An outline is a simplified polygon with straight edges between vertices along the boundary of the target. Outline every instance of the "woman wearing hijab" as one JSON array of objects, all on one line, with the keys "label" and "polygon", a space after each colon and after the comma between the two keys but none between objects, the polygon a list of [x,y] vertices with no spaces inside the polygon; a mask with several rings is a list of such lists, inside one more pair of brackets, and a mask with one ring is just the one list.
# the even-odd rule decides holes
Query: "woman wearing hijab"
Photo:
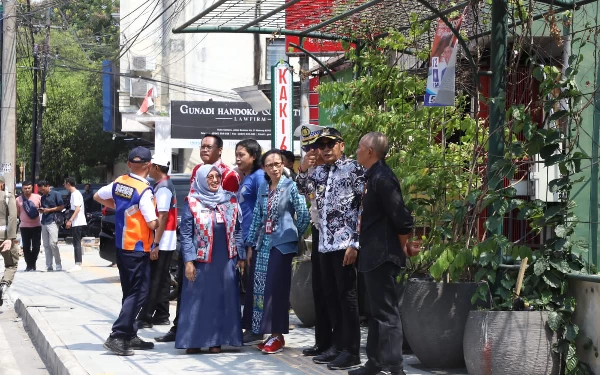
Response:
[{"label": "woman wearing hijab", "polygon": [[238,259],[237,248],[242,246],[240,223],[242,214],[234,194],[223,190],[221,186],[221,174],[214,165],[203,165],[196,173],[182,214],[180,227],[182,256],[185,264],[185,276],[182,289],[179,324],[177,330],[175,348],[186,349],[187,354],[196,354],[206,347],[209,353],[221,353],[221,346],[242,346],[242,337],[239,292],[236,270]]},{"label": "woman wearing hijab", "polygon": [[[296,185],[293,181],[283,175],[283,160],[280,150],[274,149],[265,153],[261,158],[266,180],[259,189],[258,199],[254,208],[252,225],[246,242],[248,258],[256,257],[253,278],[253,313],[249,316],[245,316],[244,328],[255,334],[270,334],[269,338],[257,346],[263,353],[270,354],[281,352],[285,344],[283,334],[289,333],[289,301],[292,271],[292,260],[298,249],[298,240],[307,228],[309,221],[309,216],[305,200],[298,192]],[[254,254],[252,248],[256,249]]]}]

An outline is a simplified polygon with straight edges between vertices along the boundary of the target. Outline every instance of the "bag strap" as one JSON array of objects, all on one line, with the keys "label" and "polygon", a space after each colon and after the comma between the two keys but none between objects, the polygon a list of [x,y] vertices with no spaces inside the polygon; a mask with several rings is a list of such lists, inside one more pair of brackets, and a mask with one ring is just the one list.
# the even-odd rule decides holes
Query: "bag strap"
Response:
[{"label": "bag strap", "polygon": [[8,234],[9,216],[9,193],[5,191],[4,194],[5,194],[5,198],[6,214],[6,221],[5,236],[5,240],[9,239],[8,238]]}]

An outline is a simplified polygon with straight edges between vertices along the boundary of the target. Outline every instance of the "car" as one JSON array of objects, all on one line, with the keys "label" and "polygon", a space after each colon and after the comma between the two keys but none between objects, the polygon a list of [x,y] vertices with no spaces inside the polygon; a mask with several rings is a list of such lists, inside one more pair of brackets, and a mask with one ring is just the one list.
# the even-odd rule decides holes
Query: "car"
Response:
[{"label": "car", "polygon": [[[116,249],[114,233],[115,231],[115,210],[111,208],[105,207],[102,209],[101,220],[100,245],[100,257],[115,264],[116,262]],[[189,193],[191,174],[173,174],[169,177],[175,186],[178,211],[178,225],[180,220],[182,210],[184,206],[185,199]],[[171,264],[173,268],[177,269],[178,255],[177,250],[173,256]],[[177,248],[178,251],[180,245],[179,240],[179,228],[177,228]],[[150,178],[147,178],[151,185],[155,182]]]}]

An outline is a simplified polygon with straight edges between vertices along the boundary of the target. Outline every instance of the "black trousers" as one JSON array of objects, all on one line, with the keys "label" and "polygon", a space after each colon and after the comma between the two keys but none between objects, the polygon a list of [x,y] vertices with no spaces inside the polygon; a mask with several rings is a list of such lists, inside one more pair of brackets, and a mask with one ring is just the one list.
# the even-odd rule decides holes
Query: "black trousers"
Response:
[{"label": "black trousers", "polygon": [[150,289],[146,304],[140,312],[138,319],[148,323],[157,322],[168,320],[170,316],[169,311],[170,274],[169,271],[172,257],[174,251],[165,251],[159,250],[159,254],[158,259],[150,261],[151,274]]},{"label": "black trousers", "polygon": [[320,253],[319,259],[321,268],[321,273],[323,289],[323,293],[333,330],[333,344],[339,350],[345,350],[354,355],[359,355],[360,339],[360,333],[358,303],[357,292],[357,271],[355,265],[343,266],[343,261],[346,250],[340,250],[324,253]]},{"label": "black trousers", "polygon": [[140,310],[145,303],[149,292],[150,276],[150,262],[149,253],[145,252],[126,251],[118,248],[116,248],[117,260],[123,296],[122,303],[122,307],[119,315],[112,327],[111,337],[122,337],[126,339],[131,339],[137,335],[137,327],[135,320]]},{"label": "black trousers", "polygon": [[40,251],[41,241],[41,233],[42,229],[40,225],[37,227],[24,227],[20,228],[23,244],[23,248],[24,256],[27,268],[32,269],[36,269],[36,262]]},{"label": "black trousers", "polygon": [[171,332],[176,333],[177,329],[178,322],[180,309],[180,305],[183,286],[183,280],[185,272],[185,265],[183,261],[183,256],[180,251],[178,261],[177,283],[178,285],[177,293],[176,308],[176,315],[173,321],[173,325],[170,329]]},{"label": "black trousers", "polygon": [[364,273],[367,296],[369,304],[368,335],[366,351],[369,364],[388,371],[400,371],[403,367],[402,345],[403,339],[403,332],[399,306],[401,290],[396,280],[402,268],[391,262],[386,262],[371,271]]},{"label": "black trousers", "polygon": [[321,274],[321,263],[320,259],[321,255],[318,251],[319,237],[319,230],[313,225],[311,225],[312,241],[311,261],[312,269],[312,287],[316,318],[315,323],[315,343],[318,347],[325,348],[331,347],[332,343],[332,325],[329,316],[323,288],[323,282]]},{"label": "black trousers", "polygon": [[84,231],[85,227],[83,226],[74,226],[76,227],[71,227],[71,233],[73,242],[74,252],[75,263],[77,264],[81,264],[82,262],[82,247],[81,245],[83,229]]}]

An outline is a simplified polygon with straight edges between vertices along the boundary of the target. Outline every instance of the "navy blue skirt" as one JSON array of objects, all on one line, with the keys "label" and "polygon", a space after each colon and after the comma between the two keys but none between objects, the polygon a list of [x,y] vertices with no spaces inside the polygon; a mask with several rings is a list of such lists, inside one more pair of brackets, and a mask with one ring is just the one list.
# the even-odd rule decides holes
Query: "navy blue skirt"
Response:
[{"label": "navy blue skirt", "polygon": [[195,348],[202,348],[216,346],[242,346],[242,336],[239,289],[236,269],[237,257],[230,259],[227,251],[224,224],[215,225],[215,232],[211,263],[204,263],[196,262],[196,278],[194,282],[190,282],[184,277],[175,347],[180,349]]},{"label": "navy blue skirt", "polygon": [[[264,297],[264,305],[259,334],[266,334],[276,333],[285,334],[289,333],[289,302],[292,273],[292,260],[296,254],[292,253],[288,254],[283,254],[277,249],[273,247],[270,251]],[[243,327],[248,330],[252,330],[252,306],[245,305]],[[246,292],[253,295],[253,292],[255,264],[250,267],[249,281]],[[253,263],[256,255],[254,253],[253,258]]]}]

